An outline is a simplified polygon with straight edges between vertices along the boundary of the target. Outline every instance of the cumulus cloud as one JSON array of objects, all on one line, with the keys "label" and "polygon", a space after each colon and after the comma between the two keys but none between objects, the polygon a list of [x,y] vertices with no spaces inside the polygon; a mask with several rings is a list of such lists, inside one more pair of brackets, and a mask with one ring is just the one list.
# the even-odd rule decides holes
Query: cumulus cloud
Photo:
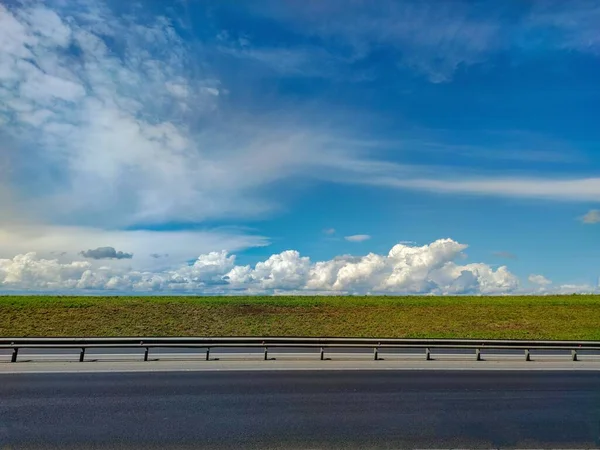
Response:
[{"label": "cumulus cloud", "polygon": [[[38,259],[36,253],[30,253],[23,255],[18,255],[11,259],[0,259],[0,285],[5,288],[9,288],[14,287],[24,289],[59,289],[64,290],[84,287],[82,281],[91,274],[91,264],[88,262],[78,261],[74,261],[70,263],[62,264],[55,260]],[[103,288],[105,283],[96,286]]]},{"label": "cumulus cloud", "polygon": [[551,284],[553,282],[542,275],[536,274],[532,274],[528,277],[528,281],[534,284],[541,286],[545,286]]},{"label": "cumulus cloud", "polygon": [[199,256],[193,264],[162,271],[134,270],[123,267],[95,267],[88,261],[77,261],[62,263],[55,259],[42,259],[33,252],[0,261],[0,286],[5,289],[53,289],[57,290],[82,289],[133,291],[180,291],[202,293],[269,293],[273,294],[292,293],[385,294],[508,294],[519,290],[519,279],[504,266],[495,269],[483,263],[458,264],[467,246],[450,239],[441,239],[424,246],[397,244],[385,255],[370,253],[364,256],[342,255],[326,261],[315,262],[293,250],[283,251],[253,265],[236,265],[236,257],[225,251],[207,253]]},{"label": "cumulus cloud", "polygon": [[593,224],[600,223],[600,210],[592,209],[585,214],[579,219],[585,224]]},{"label": "cumulus cloud", "polygon": [[126,253],[122,251],[116,251],[114,247],[99,247],[95,249],[89,249],[85,251],[81,251],[80,253],[84,258],[97,259],[129,259],[133,258],[133,253]]},{"label": "cumulus cloud", "polygon": [[345,236],[344,239],[351,242],[362,242],[371,239],[371,237],[370,235],[362,234],[357,234],[359,235],[355,235]]}]

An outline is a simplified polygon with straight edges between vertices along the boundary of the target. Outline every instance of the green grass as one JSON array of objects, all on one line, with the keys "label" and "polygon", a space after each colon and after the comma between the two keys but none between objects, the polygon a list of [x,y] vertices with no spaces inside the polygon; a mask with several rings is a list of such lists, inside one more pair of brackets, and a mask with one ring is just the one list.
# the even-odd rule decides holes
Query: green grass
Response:
[{"label": "green grass", "polygon": [[600,296],[576,295],[572,296],[456,297],[233,297],[98,297],[0,296],[0,336],[222,336],[226,335],[399,337],[564,339],[600,340]]}]

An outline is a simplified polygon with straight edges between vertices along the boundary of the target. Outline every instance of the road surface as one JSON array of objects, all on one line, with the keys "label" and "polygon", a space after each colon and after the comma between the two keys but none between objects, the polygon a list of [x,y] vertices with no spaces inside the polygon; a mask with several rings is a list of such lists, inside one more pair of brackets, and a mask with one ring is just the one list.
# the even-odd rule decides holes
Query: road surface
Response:
[{"label": "road surface", "polygon": [[104,448],[143,449],[196,448],[257,449],[284,448],[600,448],[600,372],[560,371],[513,372],[509,371],[253,371],[196,372],[0,374],[0,448],[58,448],[65,449]]}]

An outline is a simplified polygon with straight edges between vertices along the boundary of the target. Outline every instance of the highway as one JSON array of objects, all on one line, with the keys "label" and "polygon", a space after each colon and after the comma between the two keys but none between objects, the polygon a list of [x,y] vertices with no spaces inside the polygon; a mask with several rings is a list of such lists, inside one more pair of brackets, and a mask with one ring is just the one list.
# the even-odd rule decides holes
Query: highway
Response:
[{"label": "highway", "polygon": [[570,371],[351,371],[326,371],[262,371],[4,374],[0,375],[0,448],[122,449],[217,448],[227,449],[324,448],[600,448],[600,372]]}]

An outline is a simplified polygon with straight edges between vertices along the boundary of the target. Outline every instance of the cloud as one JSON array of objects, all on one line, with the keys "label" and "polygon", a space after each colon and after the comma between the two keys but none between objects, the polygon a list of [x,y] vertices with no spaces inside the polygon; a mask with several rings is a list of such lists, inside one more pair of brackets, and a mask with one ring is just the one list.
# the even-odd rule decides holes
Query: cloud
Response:
[{"label": "cloud", "polygon": [[81,251],[80,253],[84,258],[97,259],[129,259],[133,258],[133,253],[125,253],[121,251],[117,251],[112,247],[99,247],[95,249],[89,249],[85,251]]},{"label": "cloud", "polygon": [[[0,169],[6,167],[11,176],[0,178],[0,207],[9,196],[17,199],[21,209],[37,212],[33,221],[70,226],[94,226],[108,229],[140,227],[168,222],[195,223],[214,219],[255,218],[277,211],[280,206],[270,194],[273,184],[297,176],[326,172],[346,160],[353,152],[336,143],[340,133],[331,126],[308,124],[301,106],[296,105],[289,114],[246,114],[244,105],[230,104],[219,68],[211,66],[211,52],[201,46],[192,46],[180,36],[172,22],[164,16],[117,14],[102,2],[84,0],[47,3],[34,1],[0,6],[0,130],[7,138],[0,146]],[[227,114],[218,113],[226,101]]]},{"label": "cloud", "polygon": [[[333,66],[335,62],[335,56],[328,53],[323,49],[318,47],[308,48],[264,47],[260,47],[248,46],[249,42],[245,42],[243,46],[236,45],[237,41],[233,43],[229,42],[219,47],[220,51],[226,54],[243,60],[242,63],[252,63],[262,65],[278,75],[300,75],[306,77],[329,77],[334,75]],[[316,61],[320,61],[322,65],[315,64]]]},{"label": "cloud", "polygon": [[[311,72],[306,66],[306,48],[299,48],[285,59],[294,62],[293,68],[302,67],[305,72],[312,73],[319,65],[330,70],[330,64],[341,61],[352,63],[365,59],[372,53],[383,48],[391,52],[400,66],[409,68],[428,77],[433,82],[447,81],[459,65],[479,62],[492,50],[501,47],[502,29],[494,14],[473,14],[467,3],[455,2],[450,5],[443,3],[434,5],[421,2],[398,2],[384,0],[374,8],[370,3],[338,1],[334,0],[322,4],[310,3],[288,3],[268,2],[269,7],[249,10],[257,15],[264,15],[276,20],[312,41],[319,38],[332,52],[328,60],[317,56],[318,65],[313,63]],[[261,49],[253,49],[254,53],[261,54]]]},{"label": "cloud", "polygon": [[345,236],[344,239],[351,242],[362,242],[371,239],[371,236],[369,235],[363,234],[359,234],[357,235]]},{"label": "cloud", "polygon": [[526,22],[526,26],[531,30],[540,31],[544,29],[547,33],[548,45],[561,49],[573,50],[585,53],[600,54],[600,38],[597,31],[600,20],[600,6],[597,2],[585,0],[573,0],[567,4],[556,0],[538,0],[532,4],[532,8]]},{"label": "cloud", "polygon": [[[217,219],[262,218],[281,209],[281,199],[273,195],[273,185],[298,177],[381,185],[440,192],[582,201],[600,197],[600,179],[476,178],[470,175],[452,180],[443,178],[444,168],[405,166],[371,160],[373,152],[363,150],[382,147],[374,141],[352,146],[347,126],[335,126],[334,113],[328,108],[326,121],[315,120],[315,109],[296,105],[287,116],[278,109],[276,114],[245,114],[245,105],[234,102],[221,67],[212,63],[215,49],[189,45],[178,33],[178,29],[168,17],[113,12],[105,3],[82,0],[58,2],[12,2],[0,5],[0,191],[1,224],[11,223],[27,211],[29,223],[108,229],[139,228],[168,222],[195,223]],[[360,3],[330,2],[323,6],[286,4],[283,8],[276,3],[254,14],[268,14],[292,28],[316,36],[315,46],[332,46],[336,60],[352,64],[384,44],[397,49],[402,63],[437,81],[447,80],[460,64],[472,64],[496,46],[498,24],[491,18],[473,16],[467,3],[433,8],[420,2],[402,4],[387,2],[385,8],[369,8]],[[297,67],[314,62],[312,49],[303,59],[294,55],[292,47],[287,58],[261,58]],[[239,47],[255,56],[266,52],[247,43]],[[552,11],[535,13],[557,16],[556,5]],[[247,86],[233,86],[240,90],[253,91]],[[148,250],[136,251],[136,258]]]},{"label": "cloud", "polygon": [[[265,237],[247,234],[237,229],[192,230],[184,231],[118,230],[104,230],[100,228],[29,225],[27,226],[0,227],[0,258],[11,258],[16,254],[26,254],[34,251],[42,259],[56,257],[57,253],[66,251],[70,255],[77,255],[82,248],[92,248],[103,247],[108,241],[116,248],[123,248],[136,255],[132,261],[127,260],[128,264],[138,268],[144,268],[167,264],[179,264],[194,258],[199,254],[224,249],[232,252],[253,247],[267,246],[269,242]],[[159,260],[148,254],[148,249],[154,249],[153,253],[164,255]],[[66,260],[64,255],[58,255],[61,262]]]},{"label": "cloud", "polygon": [[506,251],[495,251],[497,252],[493,252],[492,254],[497,257],[507,259],[511,259],[516,260],[518,256],[513,253]]},{"label": "cloud", "polygon": [[336,230],[333,228],[326,228],[328,229],[324,229],[323,232],[324,233],[328,235],[332,235],[335,234]]},{"label": "cloud", "polygon": [[[568,50],[600,55],[600,40],[597,31],[600,20],[600,8],[595,1],[575,0],[567,3],[559,0],[533,0],[525,5],[518,3],[500,4],[491,0],[475,3],[467,1],[432,2],[380,0],[375,8],[371,2],[335,0],[324,2],[281,2],[273,0],[261,3],[260,7],[245,6],[246,12],[279,24],[282,29],[302,38],[298,46],[283,49],[251,44],[249,39],[238,40],[227,50],[232,54],[262,62],[273,70],[294,75],[338,77],[344,64],[356,71],[356,62],[364,61],[374,54],[384,54],[395,60],[398,68],[411,70],[434,83],[450,82],[458,70],[488,62],[500,54],[507,59],[513,50],[520,54],[528,52],[547,52]],[[307,47],[305,42],[320,43],[315,48]],[[330,51],[323,55],[322,47]]]},{"label": "cloud", "polygon": [[592,209],[585,214],[579,219],[585,224],[593,224],[600,223],[600,210],[598,210]]},{"label": "cloud", "polygon": [[485,196],[489,196],[581,202],[596,201],[600,196],[600,178],[574,178],[570,179],[558,178],[534,178],[481,176],[465,175],[456,179],[404,177],[400,178],[394,175],[348,180],[348,182],[359,183],[448,194],[463,194]]},{"label": "cloud", "polygon": [[504,266],[494,269],[483,263],[457,264],[467,246],[450,239],[441,239],[424,246],[396,245],[385,255],[370,253],[364,256],[339,256],[330,260],[315,262],[293,250],[283,251],[253,265],[236,265],[236,257],[225,251],[216,251],[201,255],[192,264],[159,271],[137,270],[115,265],[96,267],[89,261],[74,261],[62,263],[55,259],[42,259],[33,252],[0,261],[0,285],[3,289],[112,290],[127,292],[148,291],[184,292],[213,294],[217,293],[274,294],[292,293],[385,294],[501,294],[516,292],[519,288],[519,280]]},{"label": "cloud", "polygon": [[163,254],[153,253],[149,255],[151,257],[157,259],[165,257],[165,258],[169,256],[167,253]]},{"label": "cloud", "polygon": [[541,286],[545,286],[551,284],[553,282],[543,276],[544,275],[533,274],[528,277],[528,281],[531,283],[536,284]]},{"label": "cloud", "polygon": [[[198,92],[194,83],[185,74],[182,43],[169,23],[160,17],[147,24],[138,23],[129,18],[115,16],[101,3],[83,1],[66,3],[63,10],[58,3],[51,9],[37,2],[0,8],[3,26],[0,30],[0,41],[6,49],[0,58],[0,84],[7,88],[0,90],[0,114],[8,120],[7,129],[23,150],[23,156],[13,155],[12,165],[18,168],[21,164],[20,158],[39,159],[39,164],[29,169],[40,182],[32,184],[35,195],[28,199],[51,217],[53,210],[68,217],[86,212],[96,221],[103,212],[131,209],[132,215],[140,217],[156,217],[163,210],[186,201],[185,189],[193,193],[184,164],[194,165],[197,158],[189,152],[189,136],[173,121],[184,119],[192,104],[197,115],[212,109],[209,97],[198,94],[182,99],[182,91]],[[151,176],[166,189],[162,195],[148,180]],[[167,178],[176,174],[181,188],[178,194],[176,188]],[[140,194],[116,196],[116,189]],[[109,47],[109,42],[118,43],[119,52]],[[177,79],[179,89],[169,89]],[[48,175],[52,170],[58,175],[51,180]],[[173,51],[163,52],[168,46]]]}]

